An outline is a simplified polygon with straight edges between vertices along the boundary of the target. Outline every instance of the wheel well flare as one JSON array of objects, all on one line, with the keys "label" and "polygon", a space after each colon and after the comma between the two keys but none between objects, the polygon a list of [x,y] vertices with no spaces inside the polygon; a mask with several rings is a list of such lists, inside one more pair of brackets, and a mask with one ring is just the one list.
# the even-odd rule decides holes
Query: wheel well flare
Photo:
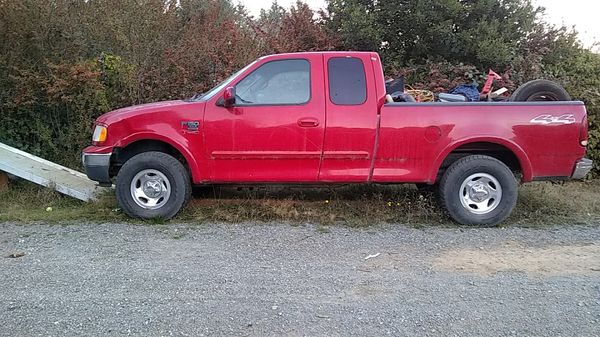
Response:
[{"label": "wheel well flare", "polygon": [[141,153],[152,151],[160,152],[168,154],[180,161],[189,172],[190,168],[188,163],[184,155],[180,151],[170,144],[159,140],[145,139],[147,140],[139,140],[131,143],[121,148],[115,148],[111,162],[111,176],[116,176],[121,166],[127,161],[133,157]]},{"label": "wheel well flare", "polygon": [[437,172],[436,181],[438,181],[448,167],[461,158],[471,155],[486,155],[497,159],[504,163],[508,167],[516,174],[524,174],[528,173],[527,169],[521,158],[516,155],[514,151],[503,145],[490,142],[472,142],[470,143],[463,144],[455,148],[449,153],[446,156],[439,167]]}]

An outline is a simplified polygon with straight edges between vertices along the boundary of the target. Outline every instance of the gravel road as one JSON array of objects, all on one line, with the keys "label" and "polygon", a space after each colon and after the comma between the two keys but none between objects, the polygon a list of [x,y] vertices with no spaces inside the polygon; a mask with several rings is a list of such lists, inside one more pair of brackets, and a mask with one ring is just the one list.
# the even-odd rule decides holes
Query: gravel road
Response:
[{"label": "gravel road", "polygon": [[[21,225],[0,223],[0,336],[72,336],[95,335],[184,336],[384,336],[600,336],[600,226],[566,226],[547,229],[503,228],[482,229],[429,227],[420,229],[399,225],[384,225],[358,229],[334,226],[327,230],[311,225],[268,224],[136,225],[125,224]],[[8,255],[23,252],[25,256],[12,258]]]}]

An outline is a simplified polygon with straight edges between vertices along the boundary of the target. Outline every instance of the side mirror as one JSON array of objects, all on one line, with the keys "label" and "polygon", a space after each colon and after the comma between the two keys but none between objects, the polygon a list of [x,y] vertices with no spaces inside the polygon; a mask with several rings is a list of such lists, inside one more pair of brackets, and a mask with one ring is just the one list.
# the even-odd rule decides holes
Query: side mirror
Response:
[{"label": "side mirror", "polygon": [[235,87],[227,87],[223,93],[222,97],[221,97],[217,103],[217,105],[222,106],[227,108],[232,107],[235,105],[235,95],[236,97],[235,91]]}]

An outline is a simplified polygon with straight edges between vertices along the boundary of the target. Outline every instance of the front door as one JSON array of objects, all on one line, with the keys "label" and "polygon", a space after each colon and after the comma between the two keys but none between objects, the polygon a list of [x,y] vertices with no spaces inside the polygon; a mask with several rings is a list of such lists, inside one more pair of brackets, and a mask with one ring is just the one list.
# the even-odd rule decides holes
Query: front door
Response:
[{"label": "front door", "polygon": [[236,100],[234,106],[227,108],[217,105],[215,100],[208,101],[205,112],[204,125],[206,156],[209,163],[210,181],[216,182],[317,182],[323,144],[325,124],[325,111],[324,86],[322,78],[323,62],[320,53],[297,59],[291,59],[276,55],[259,61],[230,85],[235,86]]}]

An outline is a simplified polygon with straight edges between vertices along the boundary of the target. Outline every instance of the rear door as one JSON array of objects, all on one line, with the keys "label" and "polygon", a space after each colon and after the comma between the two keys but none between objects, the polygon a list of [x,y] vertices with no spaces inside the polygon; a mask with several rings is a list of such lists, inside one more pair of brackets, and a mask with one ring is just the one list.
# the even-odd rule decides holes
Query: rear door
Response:
[{"label": "rear door", "polygon": [[326,97],[327,125],[325,134],[323,158],[319,177],[319,181],[350,182],[365,182],[369,180],[370,171],[376,136],[376,132],[378,120],[376,87],[371,57],[370,53],[333,53],[324,55],[324,64],[327,72],[325,77],[327,93]]},{"label": "rear door", "polygon": [[284,56],[274,56],[261,60],[232,83],[236,90],[236,103],[234,107],[227,108],[218,106],[213,102],[208,102],[205,113],[205,144],[210,167],[211,182],[317,182],[324,135],[325,115],[322,55],[315,53],[296,58],[291,58]]}]

